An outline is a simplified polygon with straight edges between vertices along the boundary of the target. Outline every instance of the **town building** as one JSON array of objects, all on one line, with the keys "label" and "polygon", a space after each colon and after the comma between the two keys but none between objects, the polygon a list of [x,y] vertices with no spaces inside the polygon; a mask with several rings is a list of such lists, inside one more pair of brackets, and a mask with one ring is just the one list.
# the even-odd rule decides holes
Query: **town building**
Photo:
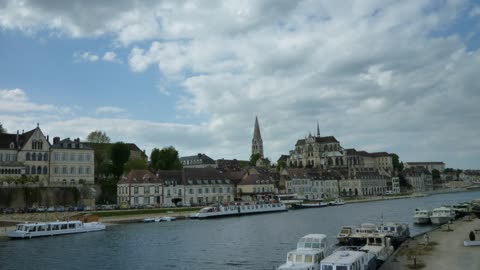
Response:
[{"label": "town building", "polygon": [[213,159],[202,153],[198,153],[197,155],[190,156],[180,157],[180,160],[184,168],[197,168],[216,167],[216,163]]},{"label": "town building", "polygon": [[336,198],[339,196],[338,185],[338,180],[343,178],[338,171],[322,171],[317,169],[299,168],[285,168],[281,173],[286,179],[286,193],[296,194],[298,198],[311,199],[323,199]]},{"label": "town building", "polygon": [[363,172],[368,172],[380,170],[387,174],[391,175],[393,172],[393,158],[394,154],[389,153],[385,152],[376,152],[370,153],[366,151],[358,151],[353,148],[349,148],[351,149],[346,149],[346,154],[347,164],[350,172],[353,174],[358,171]]},{"label": "town building", "polygon": [[83,143],[77,138],[72,141],[69,137],[60,141],[60,137],[55,137],[51,146],[50,181],[51,184],[60,185],[94,184],[94,150]]},{"label": "town building", "polygon": [[317,123],[317,135],[313,136],[310,134],[303,139],[296,140],[295,149],[290,151],[289,157],[287,162],[287,166],[292,167],[305,167],[323,169],[330,169],[346,167],[346,152],[341,146],[339,141],[333,136],[326,136],[324,137],[320,136],[320,130]]},{"label": "town building", "polygon": [[459,174],[460,179],[468,183],[480,184],[480,170],[466,170]]},{"label": "town building", "polygon": [[429,169],[427,169],[423,167],[412,167],[405,169],[403,172],[404,176],[407,181],[407,183],[411,185],[413,190],[413,191],[418,192],[428,191],[433,190],[433,185],[432,176],[428,170]]},{"label": "town building", "polygon": [[372,172],[356,172],[355,178],[360,180],[361,188],[361,195],[366,196],[381,196],[386,194],[387,188],[387,183],[390,177],[381,174],[377,171]]},{"label": "town building", "polygon": [[240,161],[236,159],[231,160],[223,159],[219,159],[217,160],[216,161],[216,168],[221,171],[225,172],[230,171],[237,171],[241,170],[241,168]]},{"label": "town building", "polygon": [[279,177],[279,174],[271,172],[268,168],[260,167],[250,167],[243,173],[243,177],[237,185],[237,198],[246,201],[267,201],[273,198],[277,192],[275,188],[276,181]]},{"label": "town building", "polygon": [[445,169],[445,163],[443,162],[404,162],[404,168],[406,169],[410,168],[414,168],[418,167],[427,169],[430,173],[431,173],[433,169],[435,169],[442,173]]},{"label": "town building", "polygon": [[161,205],[164,200],[163,195],[163,183],[160,178],[156,176],[147,170],[132,170],[117,183],[117,203],[122,207],[145,205]]},{"label": "town building", "polygon": [[348,179],[342,179],[338,181],[339,191],[340,196],[343,197],[353,197],[362,196],[362,183],[360,179],[352,179],[346,178]]},{"label": "town building", "polygon": [[399,177],[392,177],[389,182],[387,179],[387,192],[389,192],[392,194],[400,194],[401,192],[400,185],[400,181]]}]

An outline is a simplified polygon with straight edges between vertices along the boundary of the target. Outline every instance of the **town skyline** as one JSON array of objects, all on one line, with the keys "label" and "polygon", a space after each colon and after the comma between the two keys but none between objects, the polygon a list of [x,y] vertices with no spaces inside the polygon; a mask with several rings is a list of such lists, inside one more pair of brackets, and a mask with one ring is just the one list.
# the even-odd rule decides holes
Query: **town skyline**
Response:
[{"label": "town skyline", "polygon": [[480,134],[478,102],[480,98],[479,79],[474,71],[480,70],[479,37],[480,6],[472,1],[440,3],[432,1],[401,3],[383,1],[346,4],[325,2],[287,1],[270,5],[259,2],[222,2],[202,5],[194,1],[166,1],[155,4],[120,2],[103,3],[87,2],[51,4],[33,1],[6,1],[0,13],[0,56],[4,64],[0,68],[0,121],[10,134],[33,129],[38,122],[47,135],[83,139],[94,130],[103,130],[115,141],[134,142],[149,154],[154,147],[174,146],[182,156],[204,153],[215,159],[224,158],[249,159],[255,116],[259,119],[265,156],[274,161],[293,149],[296,141],[315,131],[318,121],[322,136],[335,136],[344,147],[372,152],[381,151],[398,154],[402,161],[444,161],[450,168],[479,169],[480,145],[476,139]]}]

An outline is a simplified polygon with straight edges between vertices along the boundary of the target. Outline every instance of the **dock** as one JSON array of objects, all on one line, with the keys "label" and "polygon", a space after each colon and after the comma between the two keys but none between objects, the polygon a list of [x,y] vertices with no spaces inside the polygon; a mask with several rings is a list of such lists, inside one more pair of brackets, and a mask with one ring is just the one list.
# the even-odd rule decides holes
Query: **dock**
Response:
[{"label": "dock", "polygon": [[[450,224],[445,224],[429,232],[414,237],[404,242],[389,259],[381,266],[380,270],[424,269],[447,269],[478,270],[480,263],[480,246],[468,247],[464,247],[464,241],[469,239],[469,233],[480,229],[480,219],[467,217],[456,221]],[[476,233],[476,240],[480,240],[480,233]]]}]

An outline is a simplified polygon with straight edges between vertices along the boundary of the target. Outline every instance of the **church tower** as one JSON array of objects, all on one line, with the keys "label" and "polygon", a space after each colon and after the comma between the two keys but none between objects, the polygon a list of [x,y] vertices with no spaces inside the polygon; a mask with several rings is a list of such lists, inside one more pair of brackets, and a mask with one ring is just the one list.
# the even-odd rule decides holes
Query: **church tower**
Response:
[{"label": "church tower", "polygon": [[257,153],[261,155],[260,156],[262,159],[264,157],[263,152],[263,142],[261,136],[258,120],[257,116],[255,120],[254,132],[252,142],[252,155]]}]

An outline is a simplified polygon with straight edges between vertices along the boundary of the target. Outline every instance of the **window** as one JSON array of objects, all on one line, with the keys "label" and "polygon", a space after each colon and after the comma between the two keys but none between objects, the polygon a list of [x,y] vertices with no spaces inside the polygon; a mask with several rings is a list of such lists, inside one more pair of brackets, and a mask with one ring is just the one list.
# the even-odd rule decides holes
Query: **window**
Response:
[{"label": "window", "polygon": [[212,193],[216,193],[216,188],[214,186],[212,189]]},{"label": "window", "polygon": [[134,200],[134,204],[138,204],[138,197],[135,197]]},{"label": "window", "polygon": [[82,155],[84,154],[79,154],[78,156],[78,160],[81,161],[83,161],[84,156]]},{"label": "window", "polygon": [[83,170],[84,172],[83,167],[79,167],[78,170],[78,174],[83,174]]},{"label": "window", "polygon": [[305,263],[312,263],[312,255],[305,255]]},{"label": "window", "polygon": [[90,161],[91,157],[90,154],[86,154],[86,160],[89,161]]},{"label": "window", "polygon": [[60,158],[60,153],[56,152],[54,155],[54,159],[57,160],[61,159]]},{"label": "window", "polygon": [[30,174],[30,167],[27,166],[26,169],[26,174]]},{"label": "window", "polygon": [[180,188],[178,191],[178,196],[182,196],[182,190]]},{"label": "window", "polygon": [[67,168],[65,165],[62,169],[62,173],[65,174],[67,174]]},{"label": "window", "polygon": [[70,170],[70,174],[75,174],[75,167],[71,167]]},{"label": "window", "polygon": [[288,258],[286,259],[290,262],[293,262],[293,254],[288,254]]},{"label": "window", "polygon": [[209,192],[209,188],[205,188],[205,194],[208,194]]},{"label": "window", "polygon": [[47,174],[48,173],[48,169],[47,166],[44,166],[43,169],[43,174]]},{"label": "window", "polygon": [[59,173],[59,168],[58,167],[54,167],[54,173],[57,174]]},{"label": "window", "polygon": [[86,170],[86,174],[90,174],[90,167],[87,167]]},{"label": "window", "polygon": [[65,161],[67,160],[67,153],[63,152],[62,155],[62,160]]},{"label": "window", "polygon": [[155,186],[155,193],[159,193],[159,186]]},{"label": "window", "polygon": [[31,159],[31,155],[28,151],[26,154],[26,160],[30,160]]},{"label": "window", "polygon": [[138,187],[134,187],[134,194],[138,194]]},{"label": "window", "polygon": [[170,189],[168,189],[167,192],[167,197],[170,197],[171,196]]},{"label": "window", "polygon": [[36,153],[33,153],[32,156],[32,161],[36,161]]},{"label": "window", "polygon": [[219,193],[223,193],[223,188],[220,187],[218,190]]},{"label": "window", "polygon": [[333,270],[333,266],[331,265],[323,265],[322,268],[322,270]]},{"label": "window", "polygon": [[36,174],[36,170],[35,166],[32,166],[31,169],[31,174]]},{"label": "window", "polygon": [[194,194],[193,189],[189,189],[189,194]]},{"label": "window", "polygon": [[70,155],[70,159],[71,161],[75,160],[75,153],[71,153]]},{"label": "window", "polygon": [[75,184],[75,180],[73,179],[72,178],[70,182],[72,186],[73,185]]},{"label": "window", "polygon": [[147,186],[148,187],[144,187],[144,192],[145,194],[149,194],[150,192],[150,188]]},{"label": "window", "polygon": [[44,161],[48,161],[48,154],[46,153],[44,153],[43,158]]},{"label": "window", "polygon": [[202,194],[202,189],[200,187],[198,190],[198,194]]},{"label": "window", "polygon": [[302,262],[302,255],[296,255],[295,262],[300,263],[298,262]]}]

